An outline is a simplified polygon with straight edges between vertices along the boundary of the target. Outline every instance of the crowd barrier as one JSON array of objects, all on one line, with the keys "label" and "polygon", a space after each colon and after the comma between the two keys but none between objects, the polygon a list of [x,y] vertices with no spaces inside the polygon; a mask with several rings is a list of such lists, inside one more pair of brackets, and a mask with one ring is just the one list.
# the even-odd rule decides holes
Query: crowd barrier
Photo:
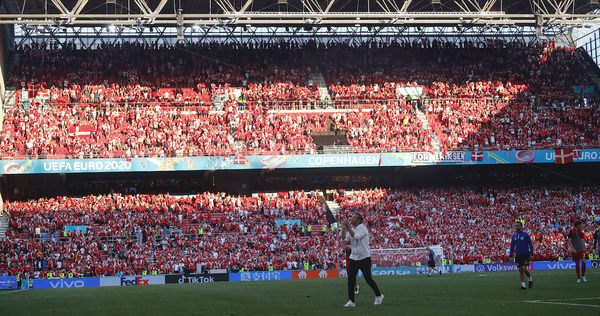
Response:
[{"label": "crowd barrier", "polygon": [[[266,271],[227,273],[150,275],[127,276],[119,277],[84,278],[44,279],[24,280],[22,288],[27,288],[30,281],[30,288],[39,289],[74,288],[88,287],[154,285],[163,284],[204,283],[250,281],[262,281],[304,279],[348,277],[346,269],[334,270],[300,270]],[[444,265],[437,267],[445,273],[476,273],[507,271],[517,271],[516,264],[512,263],[496,263],[494,264]],[[425,266],[417,267],[401,267],[385,268],[373,267],[371,273],[375,276],[426,274],[429,269]],[[570,260],[562,261],[548,261],[530,262],[529,270],[552,270],[575,269],[575,262]],[[0,276],[0,289],[17,289],[17,284],[16,276]],[[586,260],[586,268],[600,268],[600,260]],[[358,271],[358,276],[363,277],[362,272]]]},{"label": "crowd barrier", "polygon": [[100,278],[68,278],[64,279],[33,279],[33,289],[69,288],[94,287],[101,286]]},{"label": "crowd barrier", "polygon": [[277,280],[285,280],[292,279],[292,271],[260,271],[256,272],[251,272],[229,273],[229,281],[254,281]]},{"label": "crowd barrier", "polygon": [[229,273],[219,273],[215,274],[193,274],[171,275],[165,275],[165,284],[173,284],[177,283],[181,284],[186,283],[207,283],[222,282],[226,282],[230,281]]},{"label": "crowd barrier", "polygon": [[[547,261],[533,262],[533,269],[538,270],[544,270],[571,269],[575,269],[575,262],[570,260],[565,260],[563,261],[549,262]],[[600,260],[586,260],[586,268],[600,268]]]},{"label": "crowd barrier", "polygon": [[13,289],[17,289],[17,285],[18,285],[16,276],[0,276],[0,290]]},{"label": "crowd barrier", "polygon": [[144,276],[134,276],[112,277],[104,277],[100,278],[100,286],[122,286],[145,285],[154,285],[165,284],[165,275],[146,275]]},{"label": "crowd barrier", "polygon": [[600,149],[561,149],[555,150],[496,151],[476,152],[451,152],[447,154],[439,153],[435,154],[424,152],[372,153],[337,155],[303,154],[297,155],[245,156],[228,156],[141,158],[85,159],[77,159],[63,160],[59,159],[37,160],[9,160],[5,157],[0,161],[2,174],[46,174],[69,173],[99,173],[132,172],[194,171],[284,169],[382,167],[420,166],[433,165],[486,165],[532,163],[540,163],[563,164],[574,162],[600,162]]}]

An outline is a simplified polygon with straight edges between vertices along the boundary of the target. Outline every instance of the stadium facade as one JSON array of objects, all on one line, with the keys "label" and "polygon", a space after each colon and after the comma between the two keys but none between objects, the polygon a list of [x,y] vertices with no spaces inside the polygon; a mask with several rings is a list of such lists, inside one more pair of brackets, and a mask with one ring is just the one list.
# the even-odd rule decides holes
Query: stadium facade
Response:
[{"label": "stadium facade", "polygon": [[[489,42],[518,39],[527,42],[550,38],[561,45],[584,48],[592,59],[598,62],[598,6],[592,1],[432,1],[428,0],[386,1],[328,1],[322,2],[292,1],[184,1],[67,1],[56,0],[39,2],[23,1],[2,1],[0,6],[3,29],[2,72],[5,78],[10,67],[15,47],[33,44],[64,47],[68,44],[81,49],[93,49],[106,44],[139,43],[159,46],[180,43],[213,42],[241,44],[290,42],[305,43],[309,41],[347,43],[410,41],[427,40]],[[482,172],[485,166],[460,163],[452,166],[433,161],[430,166],[419,164],[356,164],[350,167],[311,168],[308,164],[298,169],[280,170],[264,165],[247,169],[242,165],[235,165],[238,169],[223,171],[216,168],[190,169],[183,175],[168,168],[156,173],[148,169],[122,170],[118,173],[97,173],[91,168],[64,170],[40,167],[27,169],[28,160],[16,161],[3,161],[3,190],[37,191],[44,187],[66,192],[77,183],[103,179],[107,181],[118,178],[128,183],[118,186],[128,188],[135,187],[135,181],[125,179],[170,178],[185,178],[193,174],[203,190],[218,189],[247,194],[257,190],[277,190],[264,183],[284,183],[288,177],[301,177],[300,185],[309,188],[334,185],[337,177],[369,177],[368,186],[402,186],[431,183],[450,184],[476,178],[494,183],[505,174],[527,174],[520,180],[527,183],[548,175],[547,170],[516,165],[516,161],[508,162],[516,172]],[[6,106],[16,87],[7,87],[2,79],[2,95]],[[576,160],[575,170],[596,166],[592,160],[585,162]],[[89,165],[71,159],[56,164]],[[471,162],[471,152],[465,152],[462,162]],[[27,170],[30,175],[11,174],[16,170]],[[409,153],[405,161],[414,161],[414,153]],[[262,178],[276,178],[272,181],[256,180]],[[130,160],[115,163],[131,165]],[[358,159],[350,153],[348,159]],[[432,175],[423,177],[422,172]]]},{"label": "stadium facade", "polygon": [[[383,1],[185,1],[183,7],[180,1],[2,1],[0,24],[4,26],[2,52],[4,141],[16,133],[31,134],[48,119],[64,129],[54,138],[73,146],[66,151],[48,153],[43,148],[47,143],[30,138],[21,143],[2,144],[2,195],[12,201],[62,196],[95,200],[93,195],[170,194],[191,197],[202,192],[225,192],[223,200],[254,196],[259,192],[295,192],[289,195],[305,197],[303,191],[322,191],[339,190],[370,189],[369,193],[379,197],[378,188],[415,189],[414,200],[420,199],[418,188],[550,186],[554,185],[597,186],[600,156],[595,101],[600,74],[598,67],[598,4],[591,1],[433,1],[429,0]],[[372,96],[387,88],[393,94],[384,101],[300,97],[291,104],[244,100],[233,87],[223,88],[191,80],[190,87],[162,86],[144,90],[136,81],[135,65],[126,65],[110,79],[88,85],[119,91],[118,79],[136,82],[129,86],[142,101],[102,100],[102,93],[91,93],[87,83],[73,83],[86,77],[83,68],[99,73],[117,63],[132,60],[144,47],[174,58],[174,64],[185,65],[175,49],[204,49],[212,44],[218,49],[260,47],[262,53],[278,47],[293,50],[300,56],[320,45],[353,51],[358,57],[348,61],[369,64],[370,51],[380,49],[403,53],[417,66],[391,63],[388,68],[415,71],[407,76],[428,76],[417,72],[422,64],[433,65],[431,72],[454,80],[452,71],[439,67],[445,54],[434,55],[441,50],[458,62],[470,59],[460,52],[483,56],[481,64],[463,68],[458,77],[481,104],[472,105],[472,98],[451,100],[431,96],[453,90],[422,77],[397,88],[374,84]],[[144,121],[153,118],[177,121],[186,115],[197,117],[205,130],[218,129],[209,139],[220,150],[173,151],[160,136],[144,144],[172,151],[168,152],[135,150],[129,143],[135,140],[136,130],[159,131],[166,127]],[[253,144],[259,133],[238,137],[239,142],[229,148],[220,142],[221,134],[235,134],[238,122],[232,118],[236,113],[256,111],[242,119],[272,117],[290,124],[281,129],[297,129],[287,147],[266,151]],[[525,132],[504,119],[492,127],[499,133],[486,138],[484,146],[474,145],[477,132],[463,135],[451,127],[477,125],[475,116],[461,116],[462,101],[468,110],[489,106],[481,125],[498,113],[511,112],[511,120],[531,108],[531,121],[540,121],[542,135],[514,145],[509,142]],[[381,125],[401,125],[404,129],[390,137],[377,139],[386,129],[363,137],[382,146],[361,143],[359,137],[349,137],[352,126],[346,116],[362,122],[380,118]],[[470,79],[486,72],[487,63],[503,77],[504,65],[531,65],[509,80],[469,86]],[[127,131],[116,133],[103,126],[91,126],[73,118],[106,116],[128,114],[112,121],[114,127],[130,126]],[[551,91],[543,99],[517,80],[522,75],[539,78],[537,91]],[[174,80],[178,70],[169,62],[151,61],[158,65],[153,71]],[[218,57],[196,54],[197,60],[209,59],[205,74],[223,73]],[[78,137],[104,139],[106,147],[94,150],[77,143]],[[318,84],[335,91],[332,81],[344,80],[344,70]],[[251,78],[250,71],[239,68],[241,81],[254,79],[267,87],[267,78]],[[39,109],[46,110],[56,104],[61,104],[38,122],[30,122]],[[38,71],[41,64],[52,74],[68,68],[65,78],[54,78]],[[488,246],[496,261],[502,260],[501,242]],[[133,285],[134,279],[103,279],[108,285]],[[208,99],[173,100],[173,95],[202,94]],[[307,120],[324,129],[314,133],[300,128]],[[188,218],[191,237],[202,236],[197,225]],[[291,69],[292,77],[310,78],[315,67],[309,67],[304,75]],[[108,61],[103,51],[131,54]],[[464,262],[491,260],[478,255],[464,255]],[[557,141],[563,137],[551,129],[558,125],[565,130],[565,145]],[[78,105],[85,99],[100,100],[95,108]],[[429,92],[429,97],[412,99],[414,90]],[[414,141],[404,148],[392,138],[404,138]],[[590,124],[578,122],[579,111],[587,113]],[[14,227],[21,235],[47,234]],[[326,125],[319,122],[317,113],[329,112]],[[377,113],[399,113],[405,116],[376,117]],[[543,259],[554,259],[561,255],[548,251]],[[331,65],[344,56],[326,56]],[[275,131],[265,138],[286,139]],[[302,143],[307,137],[324,141],[319,143]],[[93,58],[85,59],[86,52],[101,52]],[[505,227],[508,216],[495,216]],[[485,204],[494,197],[483,191]],[[99,219],[94,231],[103,233]],[[349,127],[339,134],[338,123]],[[65,284],[46,282],[51,288]],[[404,210],[394,210],[397,220]],[[410,130],[409,121],[421,130]],[[387,70],[375,69],[374,77]],[[138,231],[138,244],[145,237]],[[296,90],[314,94],[309,88]],[[295,90],[288,85],[279,90]],[[422,127],[427,122],[437,128]],[[554,78],[545,82],[548,72]],[[273,69],[266,61],[262,67]],[[307,60],[298,57],[298,65]],[[124,143],[112,142],[120,137]]]}]

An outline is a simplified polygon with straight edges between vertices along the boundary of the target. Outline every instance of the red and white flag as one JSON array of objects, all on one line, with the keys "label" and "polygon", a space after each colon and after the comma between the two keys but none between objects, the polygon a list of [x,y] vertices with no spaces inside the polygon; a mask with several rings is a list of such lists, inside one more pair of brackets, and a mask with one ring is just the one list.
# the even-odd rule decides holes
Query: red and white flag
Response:
[{"label": "red and white flag", "polygon": [[483,152],[472,152],[471,159],[474,161],[482,161],[483,159]]},{"label": "red and white flag", "polygon": [[248,160],[247,160],[245,156],[235,156],[234,159],[234,164],[245,164],[246,166],[250,166],[250,164]]},{"label": "red and white flag", "polygon": [[49,99],[50,97],[50,90],[48,89],[39,89],[41,90],[37,90],[35,94],[35,98],[40,99]]},{"label": "red and white flag", "polygon": [[76,137],[89,138],[91,137],[91,133],[94,131],[92,126],[90,125],[83,125],[79,126],[73,126],[68,129],[69,135],[69,136]]},{"label": "red and white flag", "polygon": [[573,149],[556,149],[555,152],[555,163],[558,164],[565,164],[573,162]]},{"label": "red and white flag", "polygon": [[235,91],[234,89],[230,89],[227,91],[228,93],[229,100],[235,100],[237,99],[235,95]]},{"label": "red and white flag", "polygon": [[579,149],[573,149],[573,158],[581,158],[582,154],[581,156],[581,150]]}]

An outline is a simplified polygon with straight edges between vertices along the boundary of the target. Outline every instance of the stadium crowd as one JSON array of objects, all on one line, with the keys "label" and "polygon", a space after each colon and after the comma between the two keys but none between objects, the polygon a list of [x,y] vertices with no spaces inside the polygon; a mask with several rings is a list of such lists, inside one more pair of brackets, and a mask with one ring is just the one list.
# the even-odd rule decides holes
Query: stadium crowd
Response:
[{"label": "stadium crowd", "polygon": [[[288,153],[316,153],[316,146],[310,134],[316,131],[343,132],[356,152],[402,151],[432,151],[437,139],[441,150],[548,148],[598,145],[599,110],[594,97],[572,91],[591,85],[581,51],[542,42],[447,42],[419,40],[387,43],[346,43],[180,44],[170,47],[140,44],[103,45],[96,50],[82,51],[68,45],[61,49],[40,44],[16,47],[21,59],[9,79],[28,99],[5,109],[0,137],[1,159],[46,158],[148,157]],[[341,255],[338,232],[325,221],[326,210],[316,192],[293,192],[245,197],[205,192],[193,196],[104,194],[6,202],[3,209],[10,214],[10,228],[0,242],[0,272],[26,272],[38,277],[63,274],[90,275],[139,274],[143,272],[172,273],[184,270],[219,269],[237,270],[296,269],[308,265],[320,268],[335,267]],[[442,189],[336,191],[330,197],[341,205],[340,217],[349,217],[355,210],[364,214],[373,237],[371,248],[421,247],[439,243],[454,262],[505,262],[514,219],[523,219],[537,247],[535,260],[568,257],[564,236],[575,219],[589,218],[598,203],[592,187],[530,187],[526,188]],[[323,74],[331,99],[322,101],[314,75]],[[419,258],[395,258],[411,265]],[[297,224],[288,226],[275,223],[290,220]],[[588,221],[589,232],[598,224]],[[419,87],[423,94],[410,94]]]},{"label": "stadium crowd", "polygon": [[[0,242],[0,272],[25,272],[35,277],[57,277],[61,274],[98,275],[157,273],[176,273],[186,270],[219,269],[252,271],[269,269],[300,269],[307,263],[310,267],[325,269],[345,264],[336,226],[326,221],[326,207],[322,202],[323,195],[317,192],[294,191],[245,197],[205,192],[191,196],[151,195],[90,195],[79,198],[61,197],[23,201],[5,202],[4,210],[10,215],[9,229]],[[439,244],[444,248],[445,256],[456,263],[493,262],[508,262],[507,252],[515,220],[523,220],[536,248],[534,260],[552,260],[569,257],[565,237],[575,220],[582,219],[586,222],[587,239],[599,226],[596,218],[598,199],[591,187],[540,187],[465,189],[428,189],[396,190],[374,189],[355,191],[333,190],[327,195],[341,206],[338,218],[349,217],[354,212],[362,213],[371,232],[371,249],[413,248]],[[386,263],[392,265],[413,264],[422,258],[405,256]]]},{"label": "stadium crowd", "polygon": [[123,105],[104,107],[83,104],[79,106],[45,109],[43,105],[33,105],[26,107],[19,105],[7,110],[4,119],[4,132],[0,137],[0,145],[3,157],[16,157],[24,155],[31,157],[59,158],[116,157],[147,157],[221,155],[230,154],[237,151],[248,153],[278,152],[311,152],[315,147],[310,136],[310,131],[322,129],[325,124],[325,118],[323,113],[316,112],[280,115],[264,112],[260,106],[243,111],[238,111],[232,107],[213,115],[205,115],[173,108],[169,110],[153,107],[130,107]]},{"label": "stadium crowd", "polygon": [[[555,46],[553,42],[495,42],[491,43],[422,41],[394,42],[385,45],[372,43],[286,44],[239,45],[208,43],[161,47],[138,44],[103,45],[98,50],[82,51],[69,46],[61,49],[39,45],[18,47],[20,62],[9,80],[36,99],[20,102],[5,111],[0,149],[2,157],[45,157],[49,155],[95,157],[101,154],[114,157],[197,155],[222,155],[227,152],[262,153],[313,153],[316,147],[309,134],[314,131],[336,130],[344,132],[355,151],[431,150],[437,138],[440,151],[486,149],[545,148],[597,145],[600,114],[594,98],[573,92],[576,86],[583,90],[592,83],[585,72],[581,51]],[[310,111],[320,100],[318,85],[313,82],[313,74],[323,73],[329,88],[333,108]],[[423,88],[420,96],[401,94],[398,89]],[[428,114],[423,122],[417,115],[421,110]],[[281,112],[281,108],[303,110],[299,112]]]},{"label": "stadium crowd", "polygon": [[[488,149],[544,148],[566,146],[588,146],[597,143],[599,112],[595,99],[584,93],[585,87],[594,85],[585,70],[585,62],[582,51],[566,47],[555,47],[554,43],[532,43],[496,41],[485,46],[471,42],[452,43],[432,41],[397,42],[374,50],[368,43],[350,50],[343,45],[327,49],[330,58],[322,58],[321,69],[326,73],[333,101],[340,103],[355,103],[367,100],[394,100],[408,98],[408,102],[420,105],[440,142],[440,149],[444,151],[478,147]],[[414,95],[399,95],[401,89],[423,87],[425,93],[415,99]]]}]

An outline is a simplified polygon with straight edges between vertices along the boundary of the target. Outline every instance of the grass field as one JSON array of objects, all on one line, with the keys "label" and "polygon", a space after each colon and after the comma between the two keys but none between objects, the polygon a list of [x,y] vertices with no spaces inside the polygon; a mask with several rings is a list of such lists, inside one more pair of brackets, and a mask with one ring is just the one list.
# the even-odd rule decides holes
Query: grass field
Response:
[{"label": "grass field", "polygon": [[342,308],[347,301],[345,278],[221,283],[156,285],[67,289],[14,290],[0,292],[0,315],[327,315],[445,315],[558,315],[579,314],[600,315],[600,269],[587,269],[588,283],[576,283],[575,270],[547,270],[533,271],[534,286],[531,290],[519,291],[520,283],[517,272],[470,273],[437,275],[430,277],[425,275],[387,276],[374,277],[385,297],[382,305],[373,306],[374,294],[363,279],[359,277],[360,293],[356,297],[356,308]]}]

